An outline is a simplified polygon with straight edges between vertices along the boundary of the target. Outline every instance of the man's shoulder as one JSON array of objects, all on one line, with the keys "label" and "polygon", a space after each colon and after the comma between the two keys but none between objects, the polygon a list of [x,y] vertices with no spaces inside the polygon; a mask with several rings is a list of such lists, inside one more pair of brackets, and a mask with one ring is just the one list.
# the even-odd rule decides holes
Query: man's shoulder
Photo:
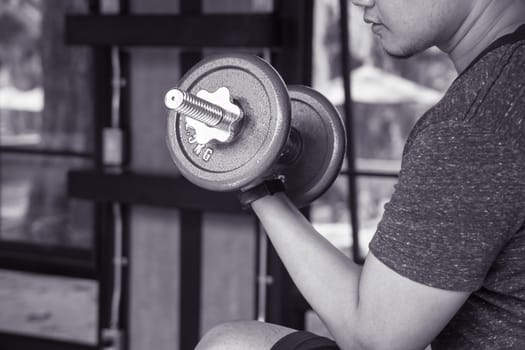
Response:
[{"label": "man's shoulder", "polygon": [[454,124],[470,127],[474,130],[484,130],[506,143],[514,149],[518,148],[525,152],[525,39],[506,45],[502,45],[486,54],[455,80],[441,100],[434,106],[418,121],[411,134],[407,143],[408,145],[424,130],[430,126],[440,125],[444,127]]},{"label": "man's shoulder", "polygon": [[458,120],[474,127],[489,131],[513,148],[518,147],[525,151],[525,39],[501,46],[489,53],[476,64],[472,68],[465,76],[462,82],[465,97],[471,95],[470,99],[466,99],[468,107],[463,114],[457,116]]}]

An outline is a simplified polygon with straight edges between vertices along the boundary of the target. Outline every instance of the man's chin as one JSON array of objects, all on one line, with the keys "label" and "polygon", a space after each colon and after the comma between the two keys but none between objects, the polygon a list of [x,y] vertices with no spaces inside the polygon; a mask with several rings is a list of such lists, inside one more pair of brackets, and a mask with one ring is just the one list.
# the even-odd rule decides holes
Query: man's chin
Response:
[{"label": "man's chin", "polygon": [[412,57],[421,52],[427,48],[420,45],[411,45],[413,46],[405,45],[402,47],[397,45],[393,47],[387,43],[381,42],[383,50],[391,57],[397,59],[406,59]]},{"label": "man's chin", "polygon": [[393,52],[385,48],[383,48],[384,50],[387,54],[389,56],[396,59],[406,59],[411,57],[415,55],[415,53],[401,53]]}]

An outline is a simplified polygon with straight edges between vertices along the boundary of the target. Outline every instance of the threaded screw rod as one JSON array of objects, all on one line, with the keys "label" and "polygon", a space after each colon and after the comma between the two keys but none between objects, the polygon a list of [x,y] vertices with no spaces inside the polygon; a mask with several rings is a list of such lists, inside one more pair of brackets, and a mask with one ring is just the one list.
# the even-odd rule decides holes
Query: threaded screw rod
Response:
[{"label": "threaded screw rod", "polygon": [[[165,106],[174,111],[197,120],[211,127],[218,127],[222,129],[229,130],[229,125],[235,120],[239,117],[232,113],[227,111],[218,105],[205,100],[197,96],[180,89],[175,88],[167,91],[165,98]],[[227,128],[222,128],[221,124],[225,125]]]}]

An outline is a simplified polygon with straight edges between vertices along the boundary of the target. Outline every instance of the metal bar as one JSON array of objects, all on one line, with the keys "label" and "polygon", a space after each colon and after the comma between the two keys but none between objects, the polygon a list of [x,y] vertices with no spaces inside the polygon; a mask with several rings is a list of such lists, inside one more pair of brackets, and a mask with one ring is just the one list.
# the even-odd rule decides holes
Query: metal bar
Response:
[{"label": "metal bar", "polygon": [[59,276],[80,278],[96,280],[96,270],[93,262],[80,259],[76,259],[57,256],[41,256],[28,253],[14,252],[6,252],[4,251],[0,253],[0,268],[18,271],[41,274],[55,275]]},{"label": "metal bar", "polygon": [[255,274],[256,278],[255,299],[255,308],[254,306],[256,320],[262,322],[266,321],[267,301],[267,290],[273,279],[268,274],[268,265],[267,261],[268,257],[268,248],[269,240],[265,233],[261,223],[255,218],[254,223],[256,245],[254,261],[255,259]]},{"label": "metal bar", "polygon": [[[94,219],[95,224],[94,237],[94,243],[96,258],[96,271],[98,283],[98,303],[97,342],[100,347],[106,346],[103,331],[109,324],[110,297],[112,282],[111,275],[108,270],[111,265],[111,227],[107,224],[111,222],[111,205],[106,202],[95,204]],[[104,161],[103,136],[104,128],[110,125],[111,117],[111,85],[109,82],[111,75],[111,59],[109,47],[97,47],[92,50],[93,54],[93,71],[95,72],[93,82],[94,110],[93,142],[94,152],[94,168],[98,171],[104,170]],[[93,0],[97,3],[93,6],[95,14],[101,11],[100,0]]]},{"label": "metal bar", "polygon": [[123,234],[122,241],[122,286],[124,286],[122,291],[120,312],[121,328],[123,332],[122,339],[122,346],[121,350],[125,350],[130,349],[130,336],[129,332],[130,328],[130,287],[130,258],[131,244],[130,240],[131,224],[131,209],[129,205],[121,205],[122,211]]},{"label": "metal bar", "polygon": [[65,157],[69,157],[84,158],[89,159],[93,158],[94,154],[89,152],[80,152],[65,150],[40,149],[24,147],[5,146],[0,146],[0,154],[6,154],[29,155],[52,156]]},{"label": "metal bar", "polygon": [[196,345],[200,336],[201,302],[201,287],[202,245],[202,212],[197,211],[183,210],[181,214],[180,253],[180,315],[179,324],[180,330],[179,349],[193,349]]},{"label": "metal bar", "polygon": [[293,325],[290,321],[290,316],[291,304],[289,299],[291,287],[296,288],[296,286],[289,283],[290,278],[275,249],[270,241],[268,241],[268,248],[267,252],[268,256],[266,261],[267,265],[266,269],[271,277],[272,283],[268,286],[266,307],[265,314],[267,323],[268,322],[279,324],[292,328],[299,325]]},{"label": "metal bar", "polygon": [[99,0],[88,0],[88,9],[90,13],[97,13],[100,11],[101,5]]},{"label": "metal bar", "polygon": [[[201,318],[202,256],[202,244],[203,234],[202,229],[203,211],[196,211],[201,209],[195,210],[180,210],[180,217],[180,251],[179,255],[180,267],[180,273],[179,286],[180,290],[179,337],[179,349],[193,349],[198,342],[200,336]],[[193,15],[197,22],[203,20],[203,0],[180,0],[180,7],[181,18]],[[182,52],[180,56],[180,68],[183,73],[192,68],[196,63],[202,59],[202,45],[197,45],[193,51]],[[209,32],[216,30],[209,27],[204,32],[204,38],[209,37]],[[201,31],[206,25],[201,24],[192,29]]]},{"label": "metal bar", "polygon": [[93,137],[95,168],[100,169],[104,169],[103,138],[104,128],[110,126],[111,116],[111,85],[108,81],[111,76],[111,68],[110,49],[97,47],[93,51],[94,61],[93,68],[96,73],[94,77],[93,87],[94,105],[94,117]]},{"label": "metal bar", "polygon": [[340,33],[342,57],[342,71],[345,101],[344,107],[347,130],[347,140],[348,144],[346,156],[347,155],[349,174],[348,178],[349,184],[349,203],[351,219],[352,237],[352,254],[354,262],[360,262],[361,260],[359,249],[359,233],[357,189],[356,171],[355,158],[355,141],[353,131],[354,119],[352,109],[351,84],[351,69],[350,64],[351,60],[350,51],[349,22],[348,0],[340,0]]},{"label": "metal bar", "polygon": [[4,240],[0,242],[0,268],[21,271],[45,274],[54,274],[63,276],[95,279],[95,268],[92,257],[93,255],[91,251],[86,249],[57,246],[52,246],[38,245],[30,243],[7,241]]},{"label": "metal bar", "polygon": [[98,270],[97,270],[99,285],[98,316],[99,321],[98,326],[98,334],[99,344],[103,347],[111,347],[115,345],[113,339],[111,339],[105,331],[110,328],[111,318],[111,304],[114,279],[113,272],[113,251],[114,247],[113,242],[114,233],[113,230],[114,216],[111,210],[113,206],[109,203],[99,203],[100,211],[98,219],[100,224],[98,233],[99,237],[97,252],[97,256]]},{"label": "metal bar", "polygon": [[[268,270],[269,248],[270,243],[262,225],[256,216],[254,216],[255,244],[255,255],[254,259],[255,273],[256,278],[255,283],[256,286],[254,296],[255,303],[254,308],[254,315],[256,320],[262,322],[267,322],[268,303],[270,298],[268,292],[270,287],[273,282],[273,278]],[[269,62],[271,61],[271,51],[268,49],[263,49],[261,55],[262,58]]]},{"label": "metal bar", "polygon": [[276,18],[268,14],[203,15],[186,14],[188,15],[135,15],[131,16],[115,15],[70,15],[66,16],[66,43],[70,45],[106,45],[129,46],[171,46],[200,48],[205,47],[278,47],[280,43],[280,24]]},{"label": "metal bar", "polygon": [[[187,27],[181,28],[182,32],[188,33],[189,37],[188,40],[191,45],[182,45],[180,46],[193,47],[194,51],[185,51],[180,54],[180,69],[183,74],[192,68],[196,63],[202,59],[202,48],[205,46],[216,46],[209,43],[215,40],[218,42],[224,38],[220,38],[211,39],[210,32],[221,29],[221,24],[219,23],[212,27],[210,22],[205,21],[206,15],[203,15],[203,0],[180,0],[180,14],[177,20],[172,21],[182,24],[182,18],[185,18],[194,24],[186,23]],[[193,30],[200,31],[203,41],[199,46],[193,39]],[[235,46],[236,34],[234,34],[233,46]],[[216,15],[211,16],[216,19],[220,19]],[[181,34],[179,37],[180,40],[185,34]],[[236,21],[236,19],[231,18],[227,21],[232,20]],[[228,45],[216,45],[219,46],[230,46]]]},{"label": "metal bar", "polygon": [[122,156],[122,166],[123,170],[126,170],[131,162],[132,148],[132,135],[131,105],[131,95],[130,86],[131,78],[130,57],[130,53],[125,50],[120,50],[121,64],[121,71],[123,82],[121,89],[121,115],[119,127],[120,127],[123,133]]},{"label": "metal bar", "polygon": [[[275,0],[274,5],[276,13],[282,24],[281,37],[282,45],[279,51],[274,53],[272,62],[287,84],[294,84],[311,85],[312,71],[312,42],[313,20],[313,0]],[[268,286],[266,309],[266,321],[298,329],[304,329],[305,323],[306,302],[292,280],[278,256],[273,246],[268,244],[267,270],[273,282]]]},{"label": "metal bar", "polygon": [[345,175],[357,177],[376,177],[393,178],[397,178],[399,177],[399,173],[391,172],[387,172],[365,171],[353,171],[345,170],[340,172],[340,175]]},{"label": "metal bar", "polygon": [[[131,248],[130,244],[131,220],[131,206],[124,204],[119,204],[121,213],[122,231],[122,250],[121,263],[122,285],[119,315],[119,325],[122,332],[120,342],[120,350],[125,350],[130,349],[130,272],[129,264]],[[120,49],[120,65],[122,84],[120,91],[120,96],[121,100],[120,107],[120,115],[119,126],[123,133],[122,156],[122,170],[125,170],[131,162],[131,149],[132,123],[130,109],[130,100],[131,102],[130,89],[131,74],[130,65],[130,53]],[[130,0],[119,0],[121,13],[127,15],[130,13]]]},{"label": "metal bar", "polygon": [[127,15],[130,14],[130,0],[119,0],[119,5],[120,13]]},{"label": "metal bar", "polygon": [[97,346],[93,345],[70,341],[50,339],[33,336],[9,333],[7,332],[0,332],[0,348],[3,350],[32,350],[36,349],[41,350],[97,350]]},{"label": "metal bar", "polygon": [[100,202],[115,202],[173,208],[221,212],[247,213],[241,207],[237,199],[233,193],[224,193],[208,191],[194,185],[182,178],[178,177],[132,174],[114,174],[91,171],[69,171],[67,181],[68,196],[76,198],[94,200]]},{"label": "metal bar", "polygon": [[74,258],[82,260],[88,260],[92,258],[92,253],[90,249],[86,248],[69,247],[65,246],[49,245],[36,244],[31,242],[0,240],[0,254],[9,253],[22,253],[43,256],[41,255],[58,256],[66,258]]},{"label": "metal bar", "polygon": [[294,84],[311,85],[312,76],[313,42],[312,44],[313,32],[313,0],[274,0],[277,13],[275,16],[279,18],[282,28],[280,34],[281,47],[273,56],[272,62],[287,84]]}]

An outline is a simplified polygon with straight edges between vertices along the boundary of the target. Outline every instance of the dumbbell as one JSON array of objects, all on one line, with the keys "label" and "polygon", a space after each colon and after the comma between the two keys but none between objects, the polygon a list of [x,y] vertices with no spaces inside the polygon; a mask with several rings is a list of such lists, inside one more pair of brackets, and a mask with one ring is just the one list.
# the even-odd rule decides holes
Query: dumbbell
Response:
[{"label": "dumbbell", "polygon": [[273,67],[259,57],[243,54],[212,55],[191,68],[180,80],[177,87],[168,91],[165,96],[165,104],[169,111],[167,126],[167,143],[173,160],[183,176],[196,185],[214,191],[234,191],[248,188],[267,178],[279,178],[285,182],[287,194],[298,208],[307,205],[321,195],[332,184],[340,170],[346,145],[346,135],[341,117],[333,105],[319,92],[304,86],[287,86]]}]

